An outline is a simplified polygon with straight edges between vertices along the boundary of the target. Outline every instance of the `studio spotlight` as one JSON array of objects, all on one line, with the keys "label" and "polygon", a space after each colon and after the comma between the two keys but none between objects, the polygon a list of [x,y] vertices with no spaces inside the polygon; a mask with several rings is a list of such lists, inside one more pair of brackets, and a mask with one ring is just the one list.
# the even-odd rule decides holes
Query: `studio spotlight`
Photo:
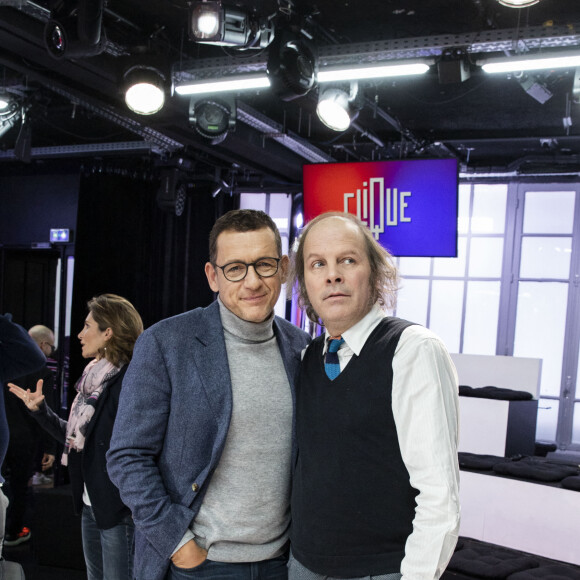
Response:
[{"label": "studio spotlight", "polygon": [[228,98],[224,96],[223,98],[206,98],[198,100],[193,98],[190,100],[189,115],[189,122],[191,126],[195,127],[196,131],[205,138],[210,140],[211,144],[215,145],[221,143],[226,137],[229,130],[235,129],[236,119],[236,109],[235,98],[232,97]]},{"label": "studio spotlight", "polygon": [[11,108],[12,106],[13,100],[10,96],[10,95],[4,92],[0,91],[0,115],[7,113]]},{"label": "studio spotlight", "polygon": [[210,1],[201,0],[191,3],[189,13],[188,35],[191,40],[202,43],[243,48],[264,48],[270,44],[274,37],[272,22],[266,18],[258,18],[237,7],[225,7],[220,0]]},{"label": "studio spotlight", "polygon": [[499,3],[504,6],[514,8],[523,8],[531,6],[537,4],[541,0],[498,0]]},{"label": "studio spotlight", "polygon": [[327,127],[336,131],[344,131],[349,128],[351,122],[358,116],[359,108],[356,103],[358,94],[358,83],[352,83],[351,86],[350,94],[344,90],[339,88],[330,88],[326,89],[320,93],[319,99],[316,111],[319,118]]},{"label": "studio spotlight", "polygon": [[178,217],[182,215],[187,201],[187,187],[185,181],[185,175],[179,169],[173,168],[162,171],[160,177],[160,187],[156,196],[156,201],[159,208],[170,213],[174,213]]},{"label": "studio spotlight", "polygon": [[148,115],[156,113],[164,106],[165,98],[165,89],[164,87],[165,79],[162,73],[156,68],[142,65],[135,65],[127,70],[124,75],[125,95],[125,101],[128,107],[136,113],[143,115]]},{"label": "studio spotlight", "polygon": [[314,87],[317,70],[317,60],[314,48],[308,40],[294,34],[290,31],[285,30],[277,33],[276,37],[270,47],[267,68],[267,72],[271,87],[276,95],[283,100],[288,101],[305,95]]},{"label": "studio spotlight", "polygon": [[56,59],[93,56],[102,53],[105,47],[105,36],[102,30],[102,19],[104,0],[65,0],[58,5],[58,9],[51,12],[50,17],[45,26],[44,33],[44,41],[49,54]]}]

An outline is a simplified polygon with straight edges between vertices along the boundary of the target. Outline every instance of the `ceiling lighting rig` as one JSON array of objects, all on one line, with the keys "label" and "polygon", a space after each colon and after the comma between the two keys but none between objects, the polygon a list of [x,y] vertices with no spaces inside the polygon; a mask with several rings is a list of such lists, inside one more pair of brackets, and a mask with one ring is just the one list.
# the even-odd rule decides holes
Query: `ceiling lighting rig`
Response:
[{"label": "ceiling lighting rig", "polygon": [[362,107],[362,100],[359,91],[358,83],[352,81],[349,92],[337,87],[328,87],[320,91],[316,112],[320,120],[329,128],[336,131],[345,131],[356,118]]},{"label": "ceiling lighting rig", "polygon": [[155,67],[142,64],[137,64],[127,69],[123,76],[123,81],[125,93],[125,101],[130,110],[142,115],[148,115],[153,114],[159,111],[163,108],[165,101],[165,77],[161,71]]},{"label": "ceiling lighting rig", "polygon": [[296,33],[291,30],[285,30],[277,31],[275,39],[269,49],[269,54],[267,66],[267,75],[273,91],[282,100],[288,101],[304,96],[315,86],[317,73],[317,63],[316,50],[311,40],[302,33]]},{"label": "ceiling lighting rig", "polygon": [[541,0],[497,0],[501,5],[512,8],[525,8],[539,3]]},{"label": "ceiling lighting rig", "polygon": [[14,127],[19,120],[21,115],[21,108],[18,102],[8,91],[0,89],[0,138],[13,127]]},{"label": "ceiling lighting rig", "polygon": [[212,145],[220,144],[226,137],[229,131],[235,129],[236,121],[236,103],[234,97],[225,95],[218,98],[204,98],[196,100],[194,97],[191,97],[189,111],[189,124],[203,137],[209,140]]},{"label": "ceiling lighting rig", "polygon": [[45,26],[44,33],[44,40],[48,53],[55,59],[93,56],[102,53],[105,48],[105,36],[102,27],[102,21],[104,6],[104,0],[61,0],[51,12],[50,17]]},{"label": "ceiling lighting rig", "polygon": [[522,54],[514,56],[493,58],[479,60],[477,63],[487,73],[516,73],[528,71],[549,70],[559,68],[572,68],[580,66],[580,50],[568,52],[546,52],[534,54]]},{"label": "ceiling lighting rig", "polygon": [[191,3],[189,13],[188,35],[191,40],[201,43],[234,47],[242,49],[259,49],[267,47],[272,41],[274,37],[273,23],[271,18],[260,18],[255,15],[237,7],[224,6],[220,0],[211,1],[202,0]]}]

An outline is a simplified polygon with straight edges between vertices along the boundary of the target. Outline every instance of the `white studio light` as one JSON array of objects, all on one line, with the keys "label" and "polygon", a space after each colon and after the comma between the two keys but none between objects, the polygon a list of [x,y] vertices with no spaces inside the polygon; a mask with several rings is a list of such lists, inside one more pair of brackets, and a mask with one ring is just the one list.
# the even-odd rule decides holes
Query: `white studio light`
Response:
[{"label": "white studio light", "polygon": [[207,37],[211,37],[217,34],[219,27],[219,17],[214,13],[203,13],[197,20],[197,28],[199,32],[201,38]]},{"label": "white studio light", "polygon": [[133,85],[126,90],[125,100],[128,107],[133,111],[139,114],[148,115],[156,113],[163,107],[165,99],[164,91],[158,86],[149,82],[141,82]]},{"label": "white studio light", "polygon": [[512,8],[523,8],[531,6],[537,4],[541,0],[497,0],[501,5]]},{"label": "white studio light", "polygon": [[346,92],[340,89],[327,89],[320,96],[316,111],[319,118],[327,127],[336,131],[344,131],[350,127],[351,117],[349,111],[349,98]]},{"label": "white studio light", "polygon": [[175,86],[175,92],[180,95],[191,95],[220,92],[247,90],[265,88],[270,87],[270,81],[267,74],[252,74],[236,76],[230,79],[217,79],[196,81]]},{"label": "white studio light", "polygon": [[11,101],[5,96],[0,94],[0,112],[6,111],[9,107]]},{"label": "white studio light", "polygon": [[143,115],[150,115],[156,113],[163,107],[165,102],[164,77],[160,71],[155,67],[138,64],[134,66],[125,72],[124,76],[125,96],[125,101],[129,109],[136,113]]},{"label": "white studio light", "polygon": [[358,80],[417,75],[426,73],[429,69],[429,65],[424,62],[392,62],[394,63],[380,65],[351,67],[337,66],[322,68],[318,71],[317,79],[319,83]]},{"label": "white studio light", "polygon": [[570,68],[580,66],[580,53],[562,53],[559,55],[544,55],[524,57],[525,56],[511,57],[503,57],[495,59],[484,60],[480,62],[483,70],[487,73],[503,73],[527,71],[540,70],[548,70],[558,68]]}]

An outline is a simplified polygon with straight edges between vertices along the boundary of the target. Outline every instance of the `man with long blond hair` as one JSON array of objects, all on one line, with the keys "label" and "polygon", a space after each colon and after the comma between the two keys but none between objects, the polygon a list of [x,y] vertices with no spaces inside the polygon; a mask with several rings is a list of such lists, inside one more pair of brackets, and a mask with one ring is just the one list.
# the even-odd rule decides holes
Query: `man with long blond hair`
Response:
[{"label": "man with long blond hair", "polygon": [[313,341],[305,352],[297,385],[296,430],[298,454],[293,476],[290,580],[308,580],[370,578],[384,580],[434,580],[440,578],[456,545],[459,524],[457,442],[458,432],[458,389],[456,372],[443,342],[426,328],[386,314],[382,307],[394,305],[397,286],[397,271],[388,252],[377,243],[366,226],[353,215],[334,212],[315,217],[302,232],[294,260],[293,286],[298,288],[299,300],[312,320],[322,322],[327,332]]}]

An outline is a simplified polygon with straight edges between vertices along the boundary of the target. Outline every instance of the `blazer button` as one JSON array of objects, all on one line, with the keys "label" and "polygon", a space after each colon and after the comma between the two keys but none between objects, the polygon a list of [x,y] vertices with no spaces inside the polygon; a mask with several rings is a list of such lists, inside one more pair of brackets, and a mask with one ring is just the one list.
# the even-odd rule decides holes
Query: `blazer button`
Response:
[{"label": "blazer button", "polygon": [[199,485],[197,483],[193,483],[192,485],[192,489],[195,493],[196,492],[199,490]]}]

